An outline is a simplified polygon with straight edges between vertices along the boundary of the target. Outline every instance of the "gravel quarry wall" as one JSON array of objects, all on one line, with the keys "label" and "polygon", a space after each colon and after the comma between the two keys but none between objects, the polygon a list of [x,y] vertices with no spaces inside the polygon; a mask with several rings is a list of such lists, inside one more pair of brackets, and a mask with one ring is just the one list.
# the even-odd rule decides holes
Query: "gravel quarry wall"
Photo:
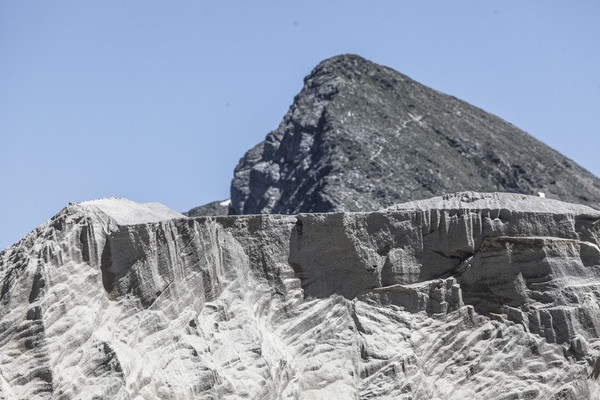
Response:
[{"label": "gravel quarry wall", "polygon": [[599,398],[598,382],[589,376],[600,351],[600,250],[600,212],[588,207],[516,194],[465,192],[391,207],[377,212],[206,217],[187,218],[156,204],[150,206],[117,199],[72,204],[0,255],[0,399],[114,398],[119,399],[253,399],[386,399],[576,399]]}]

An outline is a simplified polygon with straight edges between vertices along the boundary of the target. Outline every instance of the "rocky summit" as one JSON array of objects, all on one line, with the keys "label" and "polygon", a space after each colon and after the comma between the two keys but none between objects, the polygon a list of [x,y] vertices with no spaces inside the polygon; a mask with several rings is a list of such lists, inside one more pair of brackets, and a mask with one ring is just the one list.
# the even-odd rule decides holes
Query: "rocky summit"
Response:
[{"label": "rocky summit", "polygon": [[519,194],[466,192],[398,205],[372,213],[332,213],[206,217],[188,218],[157,204],[139,204],[121,199],[98,200],[70,205],[0,255],[0,399],[508,399],[598,399],[600,395],[600,246],[600,212],[588,207]]},{"label": "rocky summit", "polygon": [[304,79],[304,85],[278,128],[267,135],[266,139],[247,152],[236,167],[231,187],[230,214],[321,212],[338,211],[373,211],[397,203],[466,190],[531,194],[542,192],[548,197],[600,208],[600,180],[578,165],[524,132],[495,116],[455,98],[429,88],[389,68],[381,66],[354,55],[343,55],[324,60]]}]

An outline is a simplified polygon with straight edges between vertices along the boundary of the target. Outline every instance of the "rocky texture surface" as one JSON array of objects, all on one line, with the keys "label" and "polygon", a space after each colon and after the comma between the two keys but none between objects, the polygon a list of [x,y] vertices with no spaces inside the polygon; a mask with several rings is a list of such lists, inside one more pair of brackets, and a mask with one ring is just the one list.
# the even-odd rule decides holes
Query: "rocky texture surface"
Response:
[{"label": "rocky texture surface", "polygon": [[72,204],[0,255],[0,399],[69,399],[73,398],[162,399],[359,399],[600,399],[599,381],[588,377],[599,354],[600,288],[600,212],[587,207],[521,195],[461,193],[397,206],[379,212],[186,218],[158,205],[141,205],[118,199]]},{"label": "rocky texture surface", "polygon": [[464,190],[514,192],[534,195],[544,191],[548,197],[600,208],[600,180],[570,160],[509,123],[455,98],[433,90],[395,71],[353,55],[343,55],[324,60],[305,78],[303,90],[297,95],[279,127],[245,155],[236,167],[231,187],[231,214],[282,213],[345,211],[372,211],[398,203]]}]

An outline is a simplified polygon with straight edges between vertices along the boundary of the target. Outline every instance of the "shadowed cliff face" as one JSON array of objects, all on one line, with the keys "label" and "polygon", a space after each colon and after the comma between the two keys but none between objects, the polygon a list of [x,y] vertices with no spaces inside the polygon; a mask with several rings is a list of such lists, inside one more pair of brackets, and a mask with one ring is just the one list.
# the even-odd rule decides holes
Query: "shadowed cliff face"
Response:
[{"label": "shadowed cliff face", "polygon": [[344,55],[328,59],[319,64],[304,81],[304,86],[277,129],[267,135],[265,140],[246,153],[235,169],[231,190],[230,214],[281,213],[348,211],[374,211],[397,203],[465,190],[515,192],[533,195],[543,191],[549,197],[600,208],[600,180],[573,162],[509,123],[455,98],[426,87],[395,71],[353,55]]},{"label": "shadowed cliff face", "polygon": [[0,255],[0,398],[172,398],[268,398],[272,399],[355,398],[553,398],[582,399],[600,395],[598,381],[586,379],[600,350],[600,250],[600,213],[584,206],[513,194],[462,193],[399,205],[374,213],[267,215],[185,218],[163,208],[119,200],[106,200],[71,205]]}]

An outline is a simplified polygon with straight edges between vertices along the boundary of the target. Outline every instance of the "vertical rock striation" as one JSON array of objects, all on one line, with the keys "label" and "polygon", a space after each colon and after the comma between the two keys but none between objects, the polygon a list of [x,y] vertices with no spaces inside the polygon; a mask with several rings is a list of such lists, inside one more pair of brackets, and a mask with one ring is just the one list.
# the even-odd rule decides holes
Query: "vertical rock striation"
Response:
[{"label": "vertical rock striation", "polygon": [[349,398],[380,399],[536,398],[579,399],[599,397],[598,381],[588,377],[600,352],[599,328],[600,314],[600,212],[584,206],[514,194],[487,194],[467,192],[394,206],[379,212],[186,218],[158,205],[142,205],[122,200],[104,200],[71,205],[0,255],[0,398],[56,399],[87,398],[144,399],[227,399],[250,398],[281,399]]}]

